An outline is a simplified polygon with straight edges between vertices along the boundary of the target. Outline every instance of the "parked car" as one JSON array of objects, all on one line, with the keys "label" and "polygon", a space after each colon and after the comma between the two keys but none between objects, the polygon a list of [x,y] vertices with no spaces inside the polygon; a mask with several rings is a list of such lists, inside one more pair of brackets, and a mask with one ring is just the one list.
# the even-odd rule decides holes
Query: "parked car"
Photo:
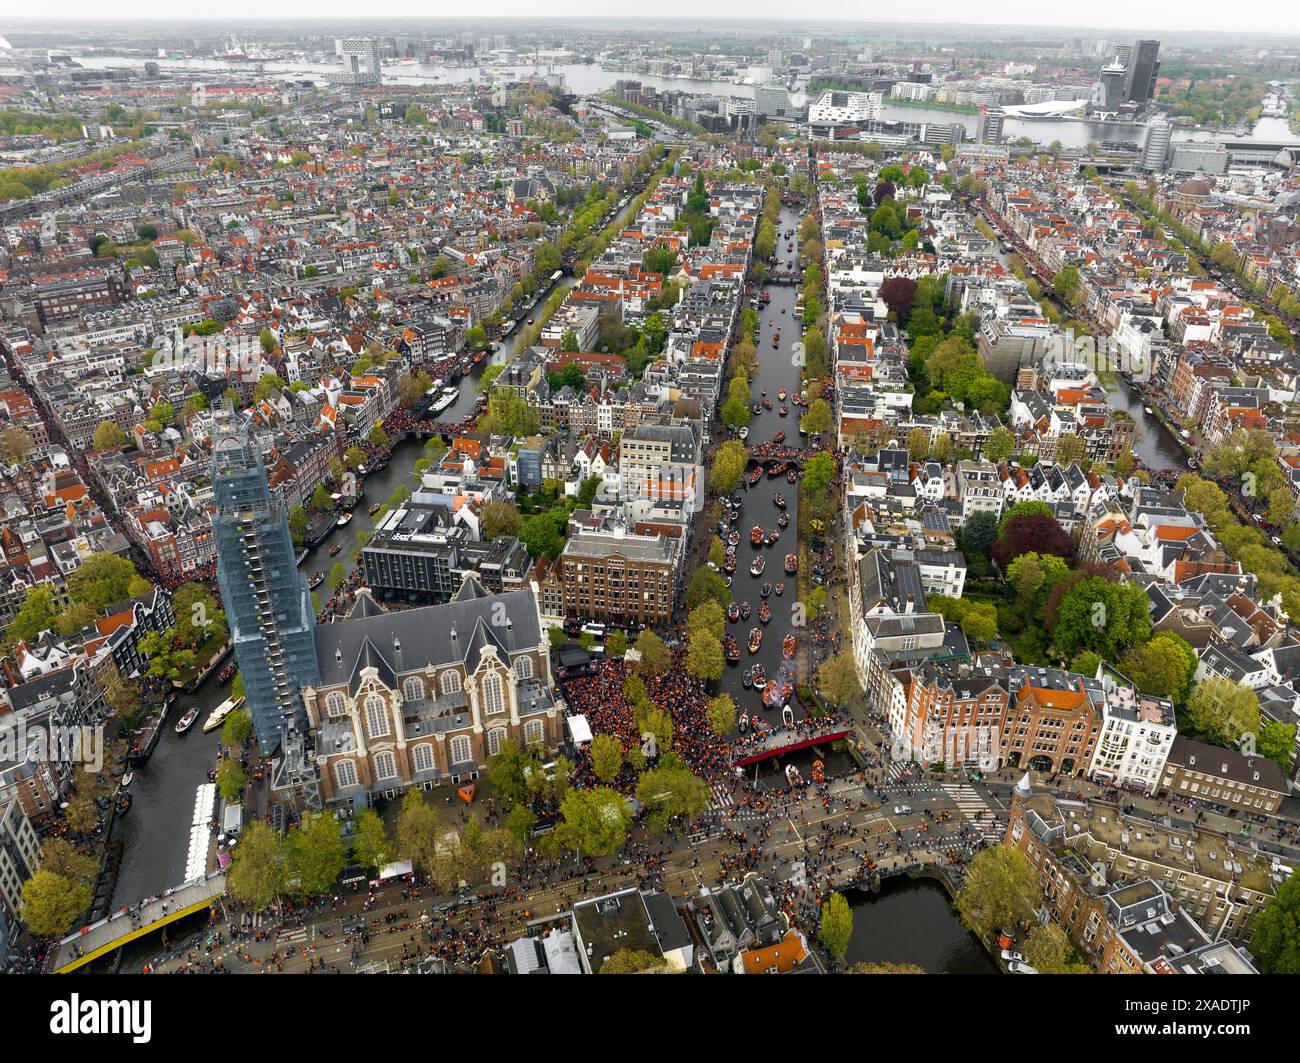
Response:
[{"label": "parked car", "polygon": [[907,815],[912,814],[912,810],[910,806],[902,805],[895,805],[893,811],[895,815]]},{"label": "parked car", "polygon": [[1271,537],[1271,540],[1275,546],[1281,547],[1283,545],[1280,537],[1275,535]]},{"label": "parked car", "polygon": [[1001,958],[1008,963],[1025,963],[1025,958],[1021,953],[1007,949],[1001,949]]},{"label": "parked car", "polygon": [[1034,968],[1025,963],[1016,961],[1009,964],[1009,972],[1017,974],[1038,974],[1039,972]]}]

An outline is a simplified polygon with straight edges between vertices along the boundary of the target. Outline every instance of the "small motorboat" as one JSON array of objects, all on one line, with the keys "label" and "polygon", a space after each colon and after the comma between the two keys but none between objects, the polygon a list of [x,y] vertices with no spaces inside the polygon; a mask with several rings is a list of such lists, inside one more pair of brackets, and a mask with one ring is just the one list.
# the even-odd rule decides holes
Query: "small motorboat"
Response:
[{"label": "small motorboat", "polygon": [[759,621],[763,624],[769,623],[772,615],[769,603],[765,598],[761,603],[758,614]]},{"label": "small motorboat", "polygon": [[729,664],[734,664],[738,662],[740,658],[740,649],[736,641],[730,634],[726,634],[723,639],[725,658]]},{"label": "small motorboat", "polygon": [[764,533],[762,526],[754,526],[751,530],[751,545],[757,548],[762,544]]},{"label": "small motorboat", "polygon": [[740,534],[738,530],[732,530],[729,534],[727,540],[729,545],[734,546],[738,546],[740,539]]},{"label": "small motorboat", "polygon": [[788,553],[785,558],[785,571],[787,575],[793,575],[797,574],[798,566],[797,557],[795,553]]},{"label": "small motorboat", "polygon": [[346,526],[352,520],[353,516],[352,512],[348,511],[345,511],[339,515],[337,522],[339,527]]},{"label": "small motorboat", "polygon": [[175,726],[175,731],[178,735],[182,735],[188,732],[193,726],[199,715],[200,709],[196,706],[188,710],[180,719]]},{"label": "small motorboat", "polygon": [[734,553],[728,553],[724,559],[723,570],[728,574],[734,573],[736,568],[736,557]]},{"label": "small motorboat", "polygon": [[224,684],[230,681],[236,673],[237,669],[237,665],[234,661],[225,666],[219,674],[219,682]]},{"label": "small motorboat", "polygon": [[121,788],[125,790],[126,788],[130,786],[134,776],[134,772],[128,772],[121,778]]},{"label": "small motorboat", "polygon": [[785,402],[787,396],[787,392],[785,388],[780,388],[777,395],[779,401]]},{"label": "small motorboat", "polygon": [[790,519],[788,512],[782,512],[777,520],[778,527],[783,529],[788,527]]},{"label": "small motorboat", "polygon": [[765,559],[760,555],[753,560],[750,571],[752,577],[756,578],[762,575],[765,567]]},{"label": "small motorboat", "polygon": [[779,539],[780,531],[775,529],[766,534],[764,538],[764,545],[769,547],[775,544]]},{"label": "small motorboat", "polygon": [[748,427],[742,426],[738,431],[738,435],[739,439],[743,440],[747,439],[749,432]]},{"label": "small motorboat", "polygon": [[[750,723],[749,715],[746,713],[741,715],[738,721],[738,730],[740,734],[744,734],[748,731]],[[750,686],[752,684],[747,681],[746,686]]]},{"label": "small motorboat", "polygon": [[753,686],[753,670],[752,669],[746,669],[742,674],[742,684],[745,689],[751,689]]},{"label": "small motorboat", "polygon": [[329,556],[335,556],[341,552],[342,548],[341,544],[335,543],[329,548],[328,552]]},{"label": "small motorboat", "polygon": [[788,782],[791,787],[795,787],[803,785],[803,781],[800,773],[795,765],[790,764],[786,766],[785,773]]},{"label": "small motorboat", "polygon": [[788,471],[786,479],[788,483],[792,485],[797,483],[797,471],[793,468]]},{"label": "small motorboat", "polygon": [[787,658],[794,657],[797,647],[797,642],[796,637],[792,634],[787,634],[783,640],[783,656]]},{"label": "small motorboat", "polygon": [[732,623],[740,622],[740,609],[738,603],[732,602],[728,608],[727,617],[728,621]]},{"label": "small motorboat", "polygon": [[740,618],[742,622],[748,620],[752,612],[750,604],[748,600],[742,602],[740,608]]},{"label": "small motorboat", "polygon": [[774,591],[775,595],[779,597],[783,594],[786,585],[782,582],[777,582],[774,586]]},{"label": "small motorboat", "polygon": [[765,688],[767,681],[765,671],[762,664],[754,664],[752,671],[752,682],[756,688]]},{"label": "small motorboat", "polygon": [[369,515],[373,516],[378,512],[381,507],[381,503],[376,502],[369,507],[368,510]]},{"label": "small motorboat", "polygon": [[747,646],[748,650],[751,655],[755,654],[759,651],[762,640],[762,628],[757,626],[752,628],[749,633]]},{"label": "small motorboat", "polygon": [[781,417],[786,417],[789,411],[786,405],[782,404],[778,409],[778,415]]},{"label": "small motorboat", "polygon": [[755,415],[761,414],[763,410],[762,404],[756,400],[751,406],[751,413]]},{"label": "small motorboat", "polygon": [[778,445],[782,443],[786,437],[784,430],[782,430],[777,432],[772,441],[773,445]]},{"label": "small motorboat", "polygon": [[780,509],[785,509],[787,505],[785,497],[781,494],[777,493],[772,496],[773,503]]},{"label": "small motorboat", "polygon": [[733,578],[732,574],[724,574],[724,586],[729,589],[732,586]]},{"label": "small motorboat", "polygon": [[765,581],[760,590],[760,594],[762,598],[766,599],[772,591],[772,584],[770,580],[769,581]]},{"label": "small motorboat", "polygon": [[129,812],[132,802],[132,795],[128,792],[123,791],[118,797],[114,809],[116,815],[123,816]]},{"label": "small motorboat", "polygon": [[309,588],[314,589],[324,582],[326,577],[324,571],[316,570],[311,576],[309,580]]},{"label": "small motorboat", "polygon": [[770,411],[774,408],[772,401],[769,399],[762,400],[762,405],[765,410]]},{"label": "small motorboat", "polygon": [[760,394],[761,397],[766,398],[767,394],[767,390],[764,388],[765,389],[761,389]]},{"label": "small motorboat", "polygon": [[763,471],[761,466],[756,466],[749,476],[749,481],[750,485],[757,484],[762,477]]}]

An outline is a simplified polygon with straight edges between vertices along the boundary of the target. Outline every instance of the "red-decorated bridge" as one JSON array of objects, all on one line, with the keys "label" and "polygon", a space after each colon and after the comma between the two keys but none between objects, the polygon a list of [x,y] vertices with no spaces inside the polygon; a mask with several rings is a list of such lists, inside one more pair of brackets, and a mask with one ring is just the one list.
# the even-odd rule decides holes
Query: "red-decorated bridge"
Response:
[{"label": "red-decorated bridge", "polygon": [[733,766],[743,768],[763,761],[795,752],[799,750],[850,738],[853,734],[852,728],[839,723],[820,728],[801,727],[767,732],[761,740],[746,743],[736,751]]}]

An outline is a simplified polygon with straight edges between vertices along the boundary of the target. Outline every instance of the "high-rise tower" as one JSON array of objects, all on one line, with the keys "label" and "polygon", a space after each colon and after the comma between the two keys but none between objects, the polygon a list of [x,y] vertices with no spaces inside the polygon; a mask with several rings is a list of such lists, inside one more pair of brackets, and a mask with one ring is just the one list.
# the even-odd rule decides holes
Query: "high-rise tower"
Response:
[{"label": "high-rise tower", "polygon": [[305,577],[298,571],[286,512],[271,494],[262,458],[243,427],[228,422],[217,427],[212,465],[216,512],[213,523],[217,552],[217,577],[249,709],[263,756],[272,753],[284,738],[286,729],[297,730],[304,717],[300,689],[320,682],[313,637],[315,615]]}]

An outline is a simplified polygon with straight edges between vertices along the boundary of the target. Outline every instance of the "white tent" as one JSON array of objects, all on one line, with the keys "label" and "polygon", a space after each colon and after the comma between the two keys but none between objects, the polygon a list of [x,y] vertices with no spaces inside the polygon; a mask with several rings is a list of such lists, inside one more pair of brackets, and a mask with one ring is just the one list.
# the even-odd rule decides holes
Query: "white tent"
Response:
[{"label": "white tent", "polygon": [[593,735],[585,715],[578,714],[567,718],[567,723],[571,740],[574,744],[579,746],[592,741]]}]

